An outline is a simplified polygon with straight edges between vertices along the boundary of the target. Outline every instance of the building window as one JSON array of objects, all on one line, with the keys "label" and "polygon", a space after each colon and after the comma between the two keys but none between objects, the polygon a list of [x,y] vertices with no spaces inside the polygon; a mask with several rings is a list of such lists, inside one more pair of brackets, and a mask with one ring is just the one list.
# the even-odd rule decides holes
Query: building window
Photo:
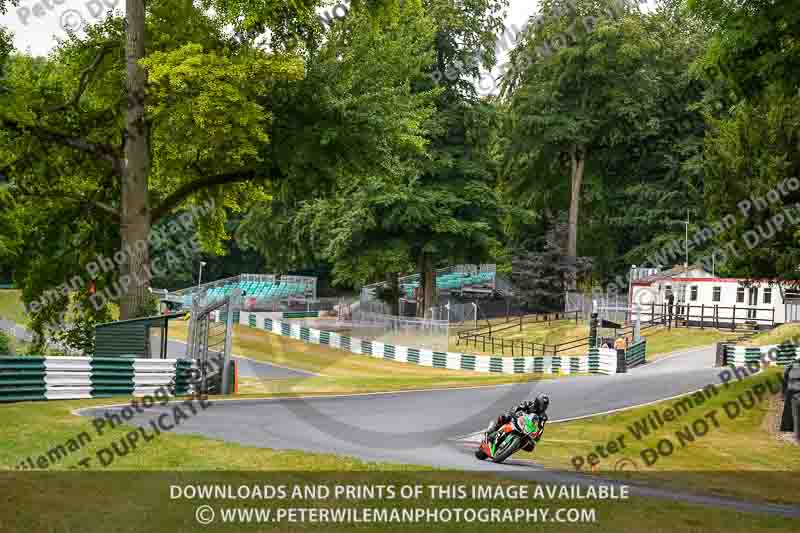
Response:
[{"label": "building window", "polygon": [[744,301],[745,295],[745,291],[743,287],[738,287],[737,290],[736,302],[739,303],[743,303]]},{"label": "building window", "polygon": [[721,300],[721,287],[719,286],[714,286],[712,292],[712,301],[715,302],[720,302]]},{"label": "building window", "polygon": [[771,289],[772,288],[768,287],[764,289],[763,296],[763,303],[766,304],[771,304]]},{"label": "building window", "polygon": [[691,286],[690,293],[690,300],[694,302],[695,301],[697,301],[698,297],[698,286]]}]

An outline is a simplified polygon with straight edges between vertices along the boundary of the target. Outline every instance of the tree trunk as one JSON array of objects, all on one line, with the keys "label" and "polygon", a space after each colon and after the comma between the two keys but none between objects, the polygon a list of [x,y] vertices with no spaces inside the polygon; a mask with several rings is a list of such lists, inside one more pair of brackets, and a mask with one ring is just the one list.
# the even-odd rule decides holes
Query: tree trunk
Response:
[{"label": "tree trunk", "polygon": [[126,251],[127,259],[123,266],[123,295],[120,302],[120,319],[128,319],[141,315],[146,309],[150,295],[148,290],[150,282],[149,251],[150,214],[148,199],[149,150],[148,128],[145,118],[145,100],[146,72],[137,62],[145,56],[145,0],[126,0],[126,53],[127,71],[126,84],[127,94],[125,160],[122,179],[121,212],[121,229],[122,249]]},{"label": "tree trunk", "polygon": [[391,299],[390,300],[390,311],[393,316],[399,316],[400,312],[399,305],[399,298],[400,294],[399,287],[399,275],[396,271],[391,273],[387,273],[387,281],[390,288]]},{"label": "tree trunk", "polygon": [[437,300],[436,293],[436,276],[431,255],[428,253],[424,253],[423,260],[423,271],[422,276],[424,280],[424,296],[423,315],[424,317],[435,304]]},{"label": "tree trunk", "polygon": [[567,257],[572,263],[573,266],[568,276],[568,288],[572,290],[576,289],[576,276],[574,267],[577,259],[577,234],[580,204],[585,161],[585,155],[581,147],[573,147],[571,151],[571,194],[569,211],[568,230]]}]

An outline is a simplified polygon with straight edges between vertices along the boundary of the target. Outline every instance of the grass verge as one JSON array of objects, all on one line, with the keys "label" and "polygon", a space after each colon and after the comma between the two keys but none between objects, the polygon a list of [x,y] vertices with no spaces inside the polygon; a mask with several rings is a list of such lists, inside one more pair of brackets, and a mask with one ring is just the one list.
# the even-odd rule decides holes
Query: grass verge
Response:
[{"label": "grass verge", "polygon": [[671,353],[678,351],[708,346],[718,342],[735,338],[741,335],[710,329],[673,328],[670,330],[658,327],[647,330],[641,333],[647,340],[647,356],[648,360],[658,359]]},{"label": "grass verge", "polygon": [[[597,461],[596,474],[702,493],[781,503],[800,503],[800,446],[777,439],[771,427],[770,395],[763,395],[760,401],[752,394],[756,386],[779,385],[780,369],[772,369],[750,378],[726,386],[717,386],[702,396],[695,394],[617,413],[548,426],[542,444],[529,458],[549,467],[574,471],[578,457],[582,458],[581,470],[589,471],[589,463]],[[653,458],[645,449],[657,449],[661,440],[668,440],[674,449],[670,455],[660,457],[649,467],[644,457]],[[648,415],[657,421],[653,412],[659,412],[664,425],[653,430],[649,425]],[[667,408],[680,415],[666,422]],[[739,413],[730,405],[738,403]],[[756,398],[748,410],[750,398]],[[670,449],[665,443],[661,450]]]}]

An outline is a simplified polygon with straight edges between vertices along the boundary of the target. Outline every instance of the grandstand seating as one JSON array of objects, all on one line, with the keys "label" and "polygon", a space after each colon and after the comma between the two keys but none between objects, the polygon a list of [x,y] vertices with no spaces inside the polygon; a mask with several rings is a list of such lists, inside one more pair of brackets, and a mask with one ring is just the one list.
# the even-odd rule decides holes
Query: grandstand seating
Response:
[{"label": "grandstand seating", "polygon": [[[480,272],[468,273],[454,272],[443,274],[439,274],[436,279],[437,289],[441,291],[458,291],[470,287],[484,285],[491,285],[495,278],[495,272],[491,271],[489,272]],[[412,298],[414,290],[420,285],[420,281],[419,274],[405,279],[401,285],[401,289],[408,298]]]},{"label": "grandstand seating", "polygon": [[213,287],[208,290],[208,295],[209,301],[213,301],[221,299],[231,294],[232,290],[237,287],[242,289],[247,298],[255,298],[258,300],[270,300],[283,299],[292,296],[303,296],[305,293],[305,286],[301,283],[291,283],[278,281],[272,282],[243,281],[230,283],[222,286]]}]

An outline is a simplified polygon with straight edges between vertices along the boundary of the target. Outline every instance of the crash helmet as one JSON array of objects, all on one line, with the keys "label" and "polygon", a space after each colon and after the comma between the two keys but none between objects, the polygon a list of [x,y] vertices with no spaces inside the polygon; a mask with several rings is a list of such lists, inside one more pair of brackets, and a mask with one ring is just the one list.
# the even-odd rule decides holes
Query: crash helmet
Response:
[{"label": "crash helmet", "polygon": [[544,414],[549,407],[550,399],[546,394],[542,393],[535,398],[533,407],[533,411],[538,414]]}]

